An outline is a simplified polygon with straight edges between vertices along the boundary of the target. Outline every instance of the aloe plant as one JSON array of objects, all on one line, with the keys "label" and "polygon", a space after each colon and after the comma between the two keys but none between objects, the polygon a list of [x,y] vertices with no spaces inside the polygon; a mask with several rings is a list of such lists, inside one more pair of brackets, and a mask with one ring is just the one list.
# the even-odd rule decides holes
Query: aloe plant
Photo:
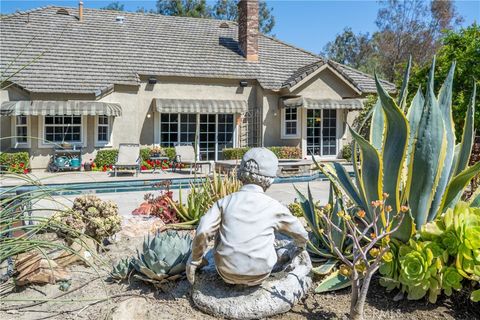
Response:
[{"label": "aloe plant", "polygon": [[[354,142],[353,163],[355,179],[351,178],[343,166],[337,163],[328,164],[319,168],[329,179],[356,207],[365,211],[369,220],[373,215],[371,203],[381,198],[384,192],[390,195],[385,204],[392,207],[390,214],[399,211],[402,205],[408,204],[410,211],[393,237],[406,241],[427,222],[431,221],[438,215],[453,207],[460,198],[469,181],[480,172],[480,163],[467,167],[469,156],[472,148],[474,131],[474,112],[476,88],[475,83],[467,112],[461,142],[455,146],[456,139],[452,115],[452,87],[455,63],[453,63],[437,97],[434,92],[434,78],[435,58],[431,67],[425,96],[418,90],[405,114],[410,61],[407,66],[402,87],[396,102],[382,86],[377,77],[375,79],[379,99],[373,111],[369,142],[349,127]],[[384,224],[387,218],[383,216],[379,223]]]},{"label": "aloe plant", "polygon": [[191,246],[192,240],[189,234],[180,235],[176,232],[167,231],[162,233],[157,233],[151,240],[150,235],[144,240],[142,253],[137,251],[137,257],[132,260],[132,265],[139,274],[134,276],[146,282],[150,282],[156,285],[160,285],[167,282],[175,280],[180,278],[185,270],[187,261],[191,253]]}]

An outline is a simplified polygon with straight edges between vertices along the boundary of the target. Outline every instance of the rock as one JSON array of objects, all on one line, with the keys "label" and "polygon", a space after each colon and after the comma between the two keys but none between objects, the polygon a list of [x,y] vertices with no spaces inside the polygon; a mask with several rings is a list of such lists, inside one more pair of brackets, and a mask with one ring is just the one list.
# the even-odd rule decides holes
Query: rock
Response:
[{"label": "rock", "polygon": [[74,264],[79,263],[83,264],[87,267],[93,261],[93,257],[92,252],[95,253],[96,249],[96,244],[93,239],[85,237],[81,239],[77,239],[69,246],[71,250],[65,250],[58,256],[53,259],[57,262],[59,266],[64,267]]},{"label": "rock", "polygon": [[[304,250],[289,263],[275,266],[274,270],[282,270],[273,274],[259,286],[250,287],[242,285],[234,285],[226,284],[217,273],[214,264],[212,250],[206,255],[209,265],[198,271],[192,291],[192,298],[195,305],[201,310],[213,316],[237,319],[257,319],[272,316],[289,311],[292,307],[304,297],[312,283],[310,272],[312,266],[308,253]],[[293,256],[295,252],[294,245],[288,244],[282,246],[279,260],[285,261],[285,255]]]},{"label": "rock", "polygon": [[119,238],[125,237],[126,238],[135,238],[139,237],[142,238],[146,236],[150,233],[154,233],[158,231],[162,231],[164,229],[165,225],[161,219],[156,217],[148,216],[149,217],[141,216],[135,216],[125,221],[120,232],[116,233]]},{"label": "rock", "polygon": [[143,298],[132,298],[123,301],[118,304],[113,313],[111,319],[114,320],[136,320],[149,319],[148,314],[148,307],[147,300]]},{"label": "rock", "polygon": [[16,264],[16,270],[18,273],[15,280],[16,285],[21,286],[34,283],[35,284],[48,284],[46,283],[54,284],[56,281],[67,280],[71,278],[69,273],[62,267],[57,264],[54,260],[48,259],[39,253],[34,252],[18,257]]}]

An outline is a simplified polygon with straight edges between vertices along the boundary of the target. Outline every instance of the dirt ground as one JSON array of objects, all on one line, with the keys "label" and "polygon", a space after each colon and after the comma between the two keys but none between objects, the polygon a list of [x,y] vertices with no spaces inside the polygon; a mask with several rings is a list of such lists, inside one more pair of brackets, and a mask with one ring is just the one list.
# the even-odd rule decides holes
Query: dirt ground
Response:
[{"label": "dirt ground", "polygon": [[[30,320],[35,319],[113,319],[118,320],[151,319],[214,319],[195,309],[190,298],[190,285],[185,279],[174,283],[165,293],[147,284],[131,278],[130,283],[114,283],[106,281],[110,267],[106,265],[97,270],[80,265],[75,265],[70,268],[72,282],[68,292],[60,291],[59,285],[28,286],[17,289],[13,288],[7,293],[0,296],[0,319]],[[395,302],[393,298],[395,294],[389,294],[374,281],[367,300],[366,311],[366,319],[410,319],[421,320],[444,319],[480,319],[480,304],[474,304],[469,301],[467,295],[458,293],[452,298],[441,298],[435,306],[424,301],[405,301]],[[289,312],[272,318],[276,320],[297,319],[346,319],[350,302],[349,289],[326,294],[316,294],[312,292]],[[112,261],[135,254],[137,246],[141,245],[143,238],[125,238],[107,247],[109,251],[101,256]],[[60,295],[64,296],[36,305],[32,304],[51,299]],[[18,308],[20,305],[32,305],[27,308]]]}]

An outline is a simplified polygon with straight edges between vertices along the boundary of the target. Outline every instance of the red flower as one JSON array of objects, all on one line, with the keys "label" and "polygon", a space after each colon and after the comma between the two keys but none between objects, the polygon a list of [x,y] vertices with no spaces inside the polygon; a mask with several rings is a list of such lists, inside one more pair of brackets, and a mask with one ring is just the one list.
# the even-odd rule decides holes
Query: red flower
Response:
[{"label": "red flower", "polygon": [[20,168],[23,168],[25,165],[22,161],[19,165]]},{"label": "red flower", "polygon": [[91,166],[92,168],[96,167],[95,163],[92,163]]},{"label": "red flower", "polygon": [[110,167],[108,168],[113,169],[113,165],[112,164],[108,166]]},{"label": "red flower", "polygon": [[24,174],[28,174],[29,172],[29,170],[28,169],[24,169],[23,172]]},{"label": "red flower", "polygon": [[160,160],[156,160],[156,165],[160,165]]},{"label": "red flower", "polygon": [[143,165],[141,166],[141,170],[147,170],[147,167]]}]

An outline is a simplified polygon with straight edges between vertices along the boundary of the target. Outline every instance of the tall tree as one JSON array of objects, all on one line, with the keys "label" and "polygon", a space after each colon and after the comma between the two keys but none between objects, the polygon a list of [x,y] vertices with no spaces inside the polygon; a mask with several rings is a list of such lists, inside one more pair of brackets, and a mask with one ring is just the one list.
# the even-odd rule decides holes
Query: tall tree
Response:
[{"label": "tall tree", "polygon": [[204,17],[210,17],[210,10],[206,3],[206,0],[157,0],[156,7],[156,13],[172,16]]},{"label": "tall tree", "polygon": [[377,13],[376,24],[379,30],[374,36],[378,52],[380,68],[388,80],[394,81],[397,73],[401,71],[403,64],[411,54],[414,62],[422,66],[428,63],[440,45],[440,36],[443,30],[447,29],[451,29],[459,23],[461,19],[455,9],[453,1],[447,0],[434,0],[430,2],[426,2],[422,0],[411,0],[407,1],[391,0],[381,1],[382,8]]},{"label": "tall tree", "polygon": [[374,55],[375,51],[374,44],[371,37],[368,33],[364,34],[360,33],[356,34],[348,27],[343,30],[343,33],[338,34],[334,40],[327,43],[323,50],[322,55],[337,62],[348,65],[354,68],[370,73],[374,71]]},{"label": "tall tree", "polygon": [[[238,1],[234,0],[218,0],[215,4],[211,9],[211,16],[217,19],[230,20],[236,21],[238,18],[238,12],[237,5]],[[272,7],[269,7],[265,1],[259,0],[259,28],[262,33],[266,34],[270,34],[272,30],[275,25],[275,18],[272,13],[273,9]]]},{"label": "tall tree", "polygon": [[[457,32],[451,31],[446,32],[441,39],[442,45],[437,53],[435,79],[436,91],[437,93],[447,74],[452,62],[456,60],[456,67],[454,77],[452,95],[452,101],[453,117],[455,124],[457,141],[461,139],[462,132],[465,115],[473,87],[473,81],[477,80],[477,87],[480,86],[478,82],[480,78],[480,26],[474,23],[470,26],[461,29]],[[409,84],[409,92],[415,92],[421,84],[424,84],[428,75],[429,65],[422,67],[417,67],[413,69]],[[480,100],[477,95],[475,110],[475,128],[480,129]]]},{"label": "tall tree", "polygon": [[106,6],[101,8],[101,9],[106,10],[123,11],[124,11],[124,4],[123,4],[118,1],[113,1],[115,2],[112,2]]}]

